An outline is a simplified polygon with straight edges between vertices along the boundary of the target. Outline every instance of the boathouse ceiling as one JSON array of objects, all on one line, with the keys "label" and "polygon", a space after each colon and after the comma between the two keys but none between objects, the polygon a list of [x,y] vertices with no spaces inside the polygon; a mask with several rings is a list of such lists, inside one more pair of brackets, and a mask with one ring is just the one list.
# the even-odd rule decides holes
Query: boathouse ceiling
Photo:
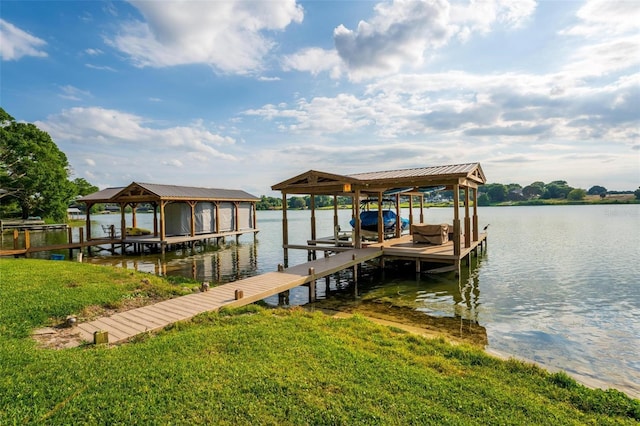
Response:
[{"label": "boathouse ceiling", "polygon": [[126,187],[108,188],[86,196],[77,200],[88,204],[105,203],[135,203],[169,201],[240,201],[256,202],[260,199],[242,190],[194,187],[140,183],[133,182]]},{"label": "boathouse ceiling", "polygon": [[286,194],[335,195],[352,195],[357,190],[365,194],[373,194],[399,192],[409,194],[423,192],[427,188],[443,186],[447,189],[452,189],[454,185],[464,188],[475,188],[486,183],[486,178],[479,162],[465,164],[436,166],[430,167],[341,175],[311,170],[272,186],[272,190],[276,190]]}]

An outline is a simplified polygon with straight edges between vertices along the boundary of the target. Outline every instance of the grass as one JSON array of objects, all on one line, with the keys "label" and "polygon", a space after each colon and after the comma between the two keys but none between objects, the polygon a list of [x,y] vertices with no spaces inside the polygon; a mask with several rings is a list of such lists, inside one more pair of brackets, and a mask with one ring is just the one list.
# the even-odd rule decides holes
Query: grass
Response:
[{"label": "grass", "polygon": [[300,309],[268,309],[252,305],[239,310],[201,315],[186,323],[178,323],[155,335],[145,335],[126,345],[107,347],[89,346],[64,350],[41,350],[29,336],[30,329],[61,321],[68,314],[82,312],[87,306],[119,304],[132,297],[166,297],[183,292],[182,287],[145,274],[85,264],[39,260],[0,260],[0,424],[34,423],[67,424],[313,424],[634,424],[640,419],[640,403],[615,390],[592,390],[578,384],[564,373],[550,374],[537,367],[517,361],[501,361],[471,347],[450,345],[442,339],[431,340],[373,323],[360,316],[339,320]]}]

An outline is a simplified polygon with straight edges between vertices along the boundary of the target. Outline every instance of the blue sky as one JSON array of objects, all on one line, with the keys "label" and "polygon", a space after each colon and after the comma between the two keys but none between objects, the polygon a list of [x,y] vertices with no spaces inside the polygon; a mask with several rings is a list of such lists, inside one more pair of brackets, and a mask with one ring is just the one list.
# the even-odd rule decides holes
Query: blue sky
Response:
[{"label": "blue sky", "polygon": [[1,1],[0,6],[0,105],[17,120],[31,122],[48,132],[69,160],[74,174],[102,188],[140,182],[244,189],[257,195],[274,195],[269,186],[310,169],[342,174],[472,162],[480,162],[490,182],[529,184],[535,181],[567,180],[572,187],[604,186],[611,190],[635,190],[640,184],[640,3],[636,1],[444,1],[234,1]]}]

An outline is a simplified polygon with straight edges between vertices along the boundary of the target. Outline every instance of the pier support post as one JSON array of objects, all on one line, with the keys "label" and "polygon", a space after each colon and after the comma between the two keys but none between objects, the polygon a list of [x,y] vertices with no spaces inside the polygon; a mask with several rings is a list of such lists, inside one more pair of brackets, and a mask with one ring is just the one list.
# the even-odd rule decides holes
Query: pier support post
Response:
[{"label": "pier support post", "polygon": [[311,281],[309,283],[309,302],[312,303],[316,301],[316,285],[315,272],[315,268],[311,267],[310,267],[308,271],[308,275],[311,277]]},{"label": "pier support post", "polygon": [[290,290],[287,290],[278,294],[278,305],[280,306],[285,305],[289,305],[289,300]]},{"label": "pier support post", "polygon": [[416,274],[420,274],[421,272],[421,263],[420,259],[416,259],[415,264],[415,270]]}]

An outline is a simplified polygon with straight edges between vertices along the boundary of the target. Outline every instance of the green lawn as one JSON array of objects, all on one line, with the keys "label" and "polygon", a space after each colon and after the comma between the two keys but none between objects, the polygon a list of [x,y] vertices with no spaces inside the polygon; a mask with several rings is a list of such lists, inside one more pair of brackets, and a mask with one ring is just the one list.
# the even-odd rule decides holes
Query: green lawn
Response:
[{"label": "green lawn", "polygon": [[100,347],[89,346],[62,350],[40,349],[29,334],[32,329],[61,322],[67,314],[87,315],[95,305],[116,307],[134,299],[166,297],[186,291],[180,286],[146,274],[92,265],[42,260],[4,259],[0,261],[0,423],[93,424],[348,424],[545,424],[636,424],[640,418],[640,403],[615,390],[591,390],[580,385],[562,373],[550,374],[536,367],[516,361],[500,361],[470,347],[450,345],[441,339],[432,340],[376,324],[360,316],[340,320],[301,309],[268,309],[253,305],[240,310],[202,315],[187,323],[180,323],[156,335],[145,336],[122,346]]}]

